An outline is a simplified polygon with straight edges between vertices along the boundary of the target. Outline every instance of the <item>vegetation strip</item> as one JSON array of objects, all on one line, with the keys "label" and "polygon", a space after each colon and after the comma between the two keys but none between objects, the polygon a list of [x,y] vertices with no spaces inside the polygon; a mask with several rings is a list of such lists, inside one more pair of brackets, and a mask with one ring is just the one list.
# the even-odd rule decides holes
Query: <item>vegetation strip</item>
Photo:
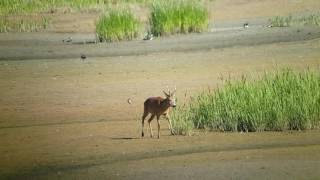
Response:
[{"label": "vegetation strip", "polygon": [[292,15],[286,16],[276,16],[270,19],[269,20],[271,26],[276,27],[280,27],[299,26],[320,26],[320,13],[316,13],[312,14],[300,17],[295,17],[295,19]]},{"label": "vegetation strip", "polygon": [[[25,14],[38,13],[51,12],[55,12],[57,9],[62,8],[69,8],[74,10],[99,9],[103,8],[108,5],[112,3],[111,0],[44,0],[46,1],[40,0],[1,0],[0,3],[0,15],[4,15]],[[125,0],[119,0],[119,2],[125,2]]]},{"label": "vegetation strip", "polygon": [[192,99],[189,105],[181,107],[175,111],[172,116],[174,129],[180,134],[190,134],[193,128],[217,130],[218,131],[242,131],[246,132],[257,131],[270,131],[297,130],[316,129],[320,127],[320,73],[307,70],[301,73],[297,73],[288,69],[271,73],[267,73],[258,80],[249,81],[244,75],[241,80],[235,81],[228,79],[224,81],[224,87],[204,92]]},{"label": "vegetation strip", "polygon": [[0,32],[30,32],[39,31],[47,28],[49,23],[48,18],[43,18],[41,22],[33,18],[23,20],[15,19],[15,16],[34,15],[43,16],[43,13],[50,18],[50,14],[55,12],[62,8],[63,12],[80,11],[84,11],[93,10],[100,13],[106,11],[105,15],[101,16],[96,25],[96,31],[100,41],[112,41],[129,40],[137,38],[139,34],[142,34],[140,27],[141,22],[135,18],[135,14],[134,14],[128,10],[120,10],[113,4],[123,4],[122,7],[126,7],[128,3],[139,3],[141,5],[146,6],[150,5],[151,9],[150,17],[150,21],[146,28],[149,34],[153,34],[157,36],[171,34],[180,33],[201,32],[207,30],[209,19],[207,10],[198,0],[171,0],[165,1],[157,0],[153,1],[145,0],[122,0],[118,2],[105,0],[50,0],[46,1],[34,0],[27,1],[19,0],[4,0],[0,2],[0,16],[2,16],[0,23]]},{"label": "vegetation strip", "polygon": [[31,19],[25,18],[26,17],[19,18],[15,18],[1,17],[0,22],[0,33],[9,32],[35,32],[40,31],[47,28],[49,24],[50,21],[49,18],[45,17],[39,17]]}]

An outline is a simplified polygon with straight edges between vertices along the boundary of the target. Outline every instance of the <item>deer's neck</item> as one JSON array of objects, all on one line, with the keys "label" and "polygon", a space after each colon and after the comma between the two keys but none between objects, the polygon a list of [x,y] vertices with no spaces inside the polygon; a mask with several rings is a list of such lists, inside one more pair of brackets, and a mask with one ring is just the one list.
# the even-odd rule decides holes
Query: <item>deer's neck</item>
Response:
[{"label": "deer's neck", "polygon": [[160,106],[162,110],[162,111],[166,111],[169,107],[170,109],[170,103],[169,99],[165,99],[161,101]]}]

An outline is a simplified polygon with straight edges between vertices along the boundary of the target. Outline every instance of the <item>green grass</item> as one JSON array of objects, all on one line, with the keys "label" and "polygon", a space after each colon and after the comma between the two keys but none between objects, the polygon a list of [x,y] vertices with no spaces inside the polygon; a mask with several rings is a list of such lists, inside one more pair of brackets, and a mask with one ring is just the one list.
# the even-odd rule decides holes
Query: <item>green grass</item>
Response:
[{"label": "green grass", "polygon": [[129,10],[111,10],[109,13],[102,16],[100,18],[96,25],[96,32],[98,37],[100,41],[108,41],[106,42],[125,40],[131,40],[135,38],[139,35],[140,23]]},{"label": "green grass", "polygon": [[[105,1],[103,0],[0,0],[0,32],[29,32],[40,31],[47,28],[49,24],[49,18],[43,17],[42,13],[47,13],[54,12],[58,8],[70,8],[75,10],[94,9],[104,7]],[[34,18],[27,19],[22,16],[31,16]],[[35,16],[39,16],[35,18]]]},{"label": "green grass", "polygon": [[104,1],[102,0],[44,0],[1,0],[0,3],[0,15],[24,14],[36,13],[47,12],[56,8],[63,7],[67,7],[72,8],[77,10],[81,9],[85,9],[96,8],[102,5],[104,5]]},{"label": "green grass", "polygon": [[178,106],[178,107],[174,109],[174,110],[170,115],[171,120],[172,118],[172,126],[174,130],[177,135],[191,135],[192,132],[194,128],[194,124],[190,116],[192,115],[190,109],[190,107],[183,106],[181,107]]},{"label": "green grass", "polygon": [[111,41],[130,40],[136,38],[138,35],[141,23],[136,19],[132,13],[126,10],[114,10],[115,7],[120,6],[126,6],[131,3],[137,3],[141,5],[151,7],[150,21],[151,33],[157,36],[160,35],[180,33],[201,32],[207,30],[208,22],[209,22],[207,9],[197,0],[168,0],[164,1],[160,0],[45,0],[0,0],[0,32],[26,32],[39,31],[48,27],[48,19],[44,18],[42,20],[26,19],[15,19],[16,16],[35,15],[44,16],[40,13],[53,13],[60,8],[67,9],[67,12],[72,11],[94,10],[98,12],[103,12],[109,9],[114,9],[106,15],[103,15],[96,24],[96,32],[101,41]]},{"label": "green grass", "polygon": [[320,13],[317,13],[306,16],[298,17],[294,18],[290,15],[291,16],[276,16],[272,18],[269,20],[270,24],[274,27],[280,27],[299,26],[320,26]]},{"label": "green grass", "polygon": [[201,32],[207,30],[209,20],[208,15],[207,9],[198,1],[194,0],[168,0],[166,1],[154,1],[152,5],[150,21],[151,25],[151,31],[154,35],[158,36],[162,35],[180,33]]},{"label": "green grass", "polygon": [[94,10],[100,12],[104,11],[112,6],[116,6],[122,4],[119,6],[124,6],[130,3],[134,3],[147,4],[151,0],[0,0],[0,32],[30,32],[39,31],[46,28],[49,24],[48,18],[42,18],[40,21],[36,18],[27,19],[17,18],[14,17],[19,16],[44,16],[40,13],[50,13],[55,11],[60,8],[67,9],[71,11],[77,11]]},{"label": "green grass", "polygon": [[116,5],[121,4],[132,3],[147,4],[150,0],[0,0],[0,15],[6,15],[23,14],[38,13],[49,12],[58,8],[70,8],[75,11],[95,9],[96,10],[102,10],[111,5]]},{"label": "green grass", "polygon": [[238,81],[226,80],[223,86],[212,91],[203,92],[191,101],[189,106],[178,109],[172,117],[173,124],[176,131],[184,131],[186,124],[193,123],[194,127],[199,129],[206,128],[219,131],[242,131],[246,132],[261,131],[303,130],[310,129],[315,129],[320,127],[320,73],[307,70],[301,73],[297,73],[290,70],[284,70],[271,73],[266,73],[264,76],[257,80],[248,81],[245,77]]},{"label": "green grass", "polygon": [[17,18],[13,19],[13,20],[6,17],[0,19],[0,33],[9,32],[37,32],[43,30],[47,28],[49,24],[49,19],[45,17],[29,19],[27,18]]}]

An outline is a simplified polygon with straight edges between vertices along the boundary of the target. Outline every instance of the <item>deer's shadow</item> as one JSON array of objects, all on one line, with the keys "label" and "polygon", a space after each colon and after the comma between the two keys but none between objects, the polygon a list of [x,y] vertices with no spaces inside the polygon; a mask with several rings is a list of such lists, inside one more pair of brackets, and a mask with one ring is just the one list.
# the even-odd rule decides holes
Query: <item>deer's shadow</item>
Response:
[{"label": "deer's shadow", "polygon": [[109,139],[114,140],[130,140],[139,139],[141,138],[135,137],[112,137]]}]

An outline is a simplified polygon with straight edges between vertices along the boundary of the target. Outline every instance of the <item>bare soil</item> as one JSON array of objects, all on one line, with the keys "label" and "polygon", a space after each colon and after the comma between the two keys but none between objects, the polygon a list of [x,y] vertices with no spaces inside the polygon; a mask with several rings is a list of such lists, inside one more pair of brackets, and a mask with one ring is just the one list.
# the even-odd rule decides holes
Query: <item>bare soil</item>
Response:
[{"label": "bare soil", "polygon": [[[319,28],[298,27],[292,28],[276,28],[254,27],[247,29],[237,29],[201,34],[195,34],[163,38],[152,41],[139,41],[105,44],[92,44],[82,43],[94,40],[94,34],[78,33],[67,34],[50,32],[37,34],[0,34],[0,160],[0,179],[192,179],[320,179],[320,130],[300,132],[295,131],[281,132],[232,133],[197,131],[191,136],[170,136],[166,121],[162,121],[160,139],[140,138],[141,127],[140,122],[143,101],[148,97],[161,95],[163,88],[176,86],[179,105],[188,101],[190,96],[208,88],[214,88],[220,84],[222,77],[238,78],[243,74],[256,78],[259,74],[288,66],[298,71],[308,68],[319,71],[320,62],[320,37]],[[230,1],[217,1],[217,8],[238,11],[237,17],[247,17],[240,7],[260,7],[262,16],[269,16],[265,10],[272,8],[264,3],[273,1],[239,1],[237,6]],[[299,7],[292,4],[303,4],[301,12],[319,6],[319,1],[280,1],[289,5],[277,10],[282,13],[298,12]],[[72,43],[62,43],[63,39],[70,36],[74,37]],[[79,58],[81,54],[88,56],[84,61]],[[132,104],[127,103],[128,98],[133,100]],[[228,17],[222,18],[220,14],[221,20],[228,21]],[[259,17],[252,12],[252,18]]]}]

